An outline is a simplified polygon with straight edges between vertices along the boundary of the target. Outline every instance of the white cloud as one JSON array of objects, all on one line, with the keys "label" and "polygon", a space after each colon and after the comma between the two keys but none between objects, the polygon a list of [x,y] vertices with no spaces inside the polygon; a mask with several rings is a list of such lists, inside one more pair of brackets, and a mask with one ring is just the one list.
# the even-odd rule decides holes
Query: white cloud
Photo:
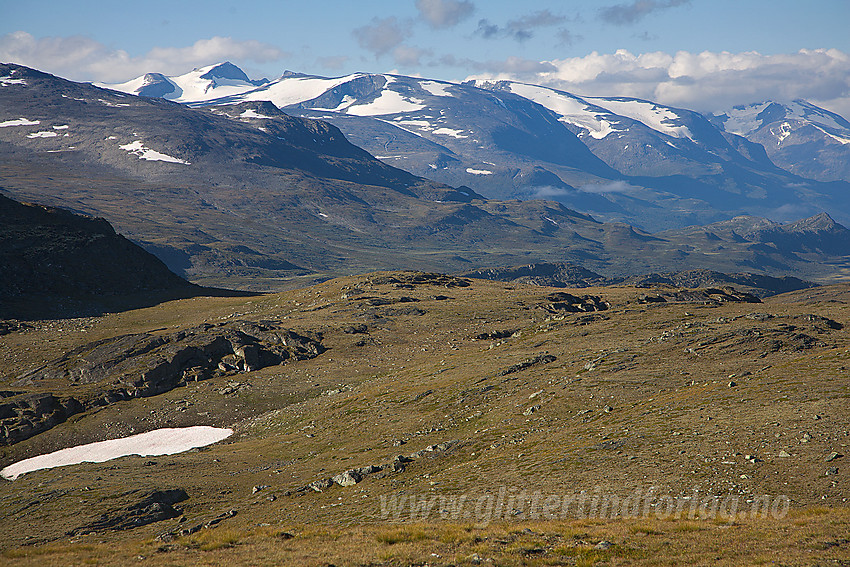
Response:
[{"label": "white cloud", "polygon": [[402,44],[393,49],[392,55],[395,63],[401,66],[417,66],[421,64],[422,57],[432,54],[430,50]]},{"label": "white cloud", "polygon": [[598,12],[599,18],[605,22],[617,25],[624,25],[633,24],[646,17],[654,12],[690,3],[690,0],[634,0],[629,4],[619,4],[601,8]]},{"label": "white cloud", "polygon": [[352,33],[358,43],[362,48],[374,53],[376,57],[387,54],[404,41],[405,35],[402,25],[396,17],[393,16],[385,18],[373,18],[370,24],[354,29]]},{"label": "white cloud", "polygon": [[474,12],[475,8],[474,4],[470,1],[466,0],[416,0],[416,7],[422,17],[431,27],[438,28],[448,28],[457,25],[459,22],[468,17]]},{"label": "white cloud", "polygon": [[536,29],[560,24],[567,20],[565,16],[554,14],[547,9],[527,14],[510,21],[504,26],[500,26],[491,22],[486,18],[479,20],[475,34],[485,39],[494,39],[509,38],[519,42],[523,42],[532,38]]},{"label": "white cloud", "polygon": [[796,53],[768,55],[751,52],[734,53],[724,52],[692,53],[681,51],[674,54],[654,52],[635,55],[625,49],[609,54],[592,53],[587,56],[540,62],[546,66],[534,70],[529,64],[521,72],[507,64],[499,69],[484,69],[480,74],[467,78],[496,80],[505,79],[532,82],[587,96],[631,96],[701,111],[718,111],[737,104],[745,104],[769,99],[781,101],[803,98],[846,116],[850,116],[850,55],[836,49],[803,50]]},{"label": "white cloud", "polygon": [[241,41],[226,37],[215,37],[199,40],[187,47],[155,47],[142,56],[131,56],[126,51],[112,49],[90,38],[77,36],[36,38],[23,30],[0,36],[0,61],[17,63],[72,79],[103,82],[120,82],[147,72],[161,72],[167,74],[181,74],[190,68],[219,62],[224,60],[261,62],[276,61],[288,56],[285,52],[271,45],[256,41]]}]

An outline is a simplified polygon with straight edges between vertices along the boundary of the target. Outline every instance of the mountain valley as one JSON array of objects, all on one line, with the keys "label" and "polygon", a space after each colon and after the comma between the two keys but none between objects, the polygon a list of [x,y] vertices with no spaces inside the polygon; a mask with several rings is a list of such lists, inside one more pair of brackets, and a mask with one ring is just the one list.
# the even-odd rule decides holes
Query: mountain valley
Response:
[{"label": "mountain valley", "polygon": [[[707,227],[673,228],[652,234],[620,222],[602,222],[552,200],[490,200],[466,185],[452,187],[393,168],[348,142],[339,130],[325,122],[289,116],[269,102],[218,99],[196,109],[157,98],[133,96],[67,81],[26,68],[6,65],[0,71],[17,82],[0,89],[7,115],[0,118],[0,143],[3,190],[11,197],[104,217],[123,234],[160,257],[173,270],[199,284],[259,290],[280,289],[338,275],[381,269],[417,269],[450,273],[539,262],[573,262],[610,278],[692,269],[710,269],[722,272],[754,272],[819,281],[838,281],[846,275],[847,230],[826,214],[786,226],[749,216],[726,217]],[[534,135],[553,136],[558,128],[561,142],[538,142],[558,154],[563,166],[586,178],[624,184],[624,177],[597,157],[546,108],[509,92],[481,90],[470,85],[434,86],[431,98],[470,99],[507,111],[536,117],[540,126]],[[362,76],[327,94],[343,100],[354,87],[397,101],[393,90],[367,91],[379,84],[402,88],[404,80]],[[294,81],[310,84],[322,97],[328,81],[297,76],[249,87],[268,90],[270,97]],[[691,132],[707,127],[708,121],[693,116],[694,124],[662,127]],[[587,197],[608,207],[611,196],[584,192]],[[771,196],[770,202],[796,206],[780,193]],[[360,110],[353,116],[390,126]],[[769,224],[770,230],[752,230],[743,225]],[[623,208],[639,212],[642,206],[630,200]],[[462,97],[445,97],[444,89],[465,93]],[[666,209],[651,205],[660,214],[673,218]],[[481,107],[475,115],[496,116]],[[774,166],[772,175],[789,176]],[[322,105],[340,104],[323,98]],[[521,140],[514,133],[504,139]]]}]

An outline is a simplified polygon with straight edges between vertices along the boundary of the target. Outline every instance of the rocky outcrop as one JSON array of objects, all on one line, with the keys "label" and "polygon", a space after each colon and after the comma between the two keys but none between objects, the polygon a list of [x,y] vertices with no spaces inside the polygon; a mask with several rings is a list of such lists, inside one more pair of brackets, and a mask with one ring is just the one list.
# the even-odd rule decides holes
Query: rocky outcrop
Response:
[{"label": "rocky outcrop", "polygon": [[522,266],[482,269],[471,272],[464,273],[463,277],[518,283],[560,288],[571,287],[579,288],[600,285],[605,285],[606,277],[580,266],[568,263],[535,263]]},{"label": "rocky outcrop", "polygon": [[72,415],[84,411],[84,407],[79,401],[72,397],[59,398],[51,394],[30,394],[17,396],[9,401],[0,403],[0,446],[17,443],[49,429],[63,422]]},{"label": "rocky outcrop", "polygon": [[689,289],[661,292],[654,295],[646,294],[639,296],[638,303],[690,303],[717,304],[731,302],[761,303],[761,300],[755,295],[745,292],[739,291],[732,287],[727,286],[722,289],[716,288],[694,289]]},{"label": "rocky outcrop", "polygon": [[93,407],[104,406],[122,400],[157,395],[189,382],[256,370],[268,366],[312,358],[325,351],[319,336],[308,336],[285,329],[273,321],[237,321],[214,325],[209,324],[168,334],[140,333],[109,338],[84,345],[18,378],[14,383],[15,387],[24,387],[45,383],[57,384],[66,391],[69,386],[107,384],[109,388],[95,389],[96,395],[86,394],[85,399],[62,398],[49,394],[7,397],[0,407],[0,445],[13,444],[49,429],[73,415]]},{"label": "rocky outcrop", "polygon": [[116,509],[103,514],[99,519],[79,527],[68,533],[71,536],[93,532],[126,530],[181,516],[183,511],[174,508],[174,504],[182,502],[189,498],[188,494],[182,489],[172,489],[170,490],[154,491],[145,495],[137,501],[125,507]]},{"label": "rocky outcrop", "polygon": [[471,284],[461,277],[457,277],[444,274],[412,271],[413,272],[399,272],[392,275],[377,275],[370,278],[368,283],[372,285],[391,285],[398,289],[411,289],[416,286],[421,285],[429,285],[450,288],[463,287],[467,287]]},{"label": "rocky outcrop", "polygon": [[332,477],[326,477],[312,482],[294,491],[295,493],[306,492],[322,492],[336,485],[342,487],[354,486],[368,476],[377,473],[395,473],[404,472],[406,464],[415,460],[443,453],[459,443],[458,439],[437,444],[430,445],[409,455],[397,455],[392,461],[379,465],[368,465],[363,467],[348,469]]},{"label": "rocky outcrop", "polygon": [[538,365],[548,364],[557,360],[556,356],[549,354],[543,354],[526,360],[520,363],[515,364],[509,367],[504,369],[498,373],[498,376],[505,376],[519,372]]},{"label": "rocky outcrop", "polygon": [[610,308],[610,304],[599,297],[594,295],[584,295],[580,297],[564,292],[554,292],[546,296],[544,301],[538,306],[552,314],[567,312],[589,312],[606,310]]},{"label": "rocky outcrop", "polygon": [[88,384],[107,381],[122,383],[130,397],[141,397],[158,394],[188,381],[207,379],[217,373],[247,372],[293,360],[311,359],[324,351],[319,339],[303,335],[281,328],[276,322],[268,321],[255,322],[238,321],[218,324],[208,324],[164,335],[145,333],[119,336],[84,345],[41,367],[18,378],[13,384],[24,386],[47,380],[66,380],[74,384]]},{"label": "rocky outcrop", "polygon": [[817,284],[790,276],[775,277],[761,274],[742,273],[728,274],[710,270],[699,269],[674,272],[656,273],[609,280],[608,284],[627,285],[646,288],[662,286],[693,289],[702,288],[724,288],[728,286],[733,286],[737,289],[763,298],[782,293],[815,287]]}]

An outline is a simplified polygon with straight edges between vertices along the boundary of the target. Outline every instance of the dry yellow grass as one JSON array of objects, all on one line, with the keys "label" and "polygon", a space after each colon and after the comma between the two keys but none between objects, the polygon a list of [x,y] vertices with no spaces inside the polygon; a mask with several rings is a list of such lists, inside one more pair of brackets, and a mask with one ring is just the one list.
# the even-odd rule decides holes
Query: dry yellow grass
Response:
[{"label": "dry yellow grass", "polygon": [[216,528],[170,542],[137,541],[74,543],[54,543],[39,547],[7,549],[0,555],[7,564],[25,566],[82,565],[86,564],[109,565],[289,565],[322,566],[469,565],[646,565],[665,566],[688,565],[793,565],[842,564],[850,559],[846,534],[850,533],[850,511],[843,509],[824,511],[807,509],[795,511],[782,520],[750,520],[731,524],[682,520],[632,520],[501,523],[482,526],[459,524],[370,525],[354,527],[298,525],[244,529]]}]

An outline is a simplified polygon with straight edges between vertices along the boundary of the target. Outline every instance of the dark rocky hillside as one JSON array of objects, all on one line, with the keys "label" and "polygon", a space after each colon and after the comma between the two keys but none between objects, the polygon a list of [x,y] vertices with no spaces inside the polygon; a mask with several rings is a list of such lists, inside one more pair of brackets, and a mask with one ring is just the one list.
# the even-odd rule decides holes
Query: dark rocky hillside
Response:
[{"label": "dark rocky hillside", "polygon": [[154,256],[115,232],[108,222],[103,219],[87,217],[55,208],[19,203],[0,194],[0,273],[0,316],[8,316],[9,302],[24,301],[28,298],[87,298],[107,296],[120,296],[149,292],[176,291],[189,292],[198,288],[168,270],[164,264]]}]

